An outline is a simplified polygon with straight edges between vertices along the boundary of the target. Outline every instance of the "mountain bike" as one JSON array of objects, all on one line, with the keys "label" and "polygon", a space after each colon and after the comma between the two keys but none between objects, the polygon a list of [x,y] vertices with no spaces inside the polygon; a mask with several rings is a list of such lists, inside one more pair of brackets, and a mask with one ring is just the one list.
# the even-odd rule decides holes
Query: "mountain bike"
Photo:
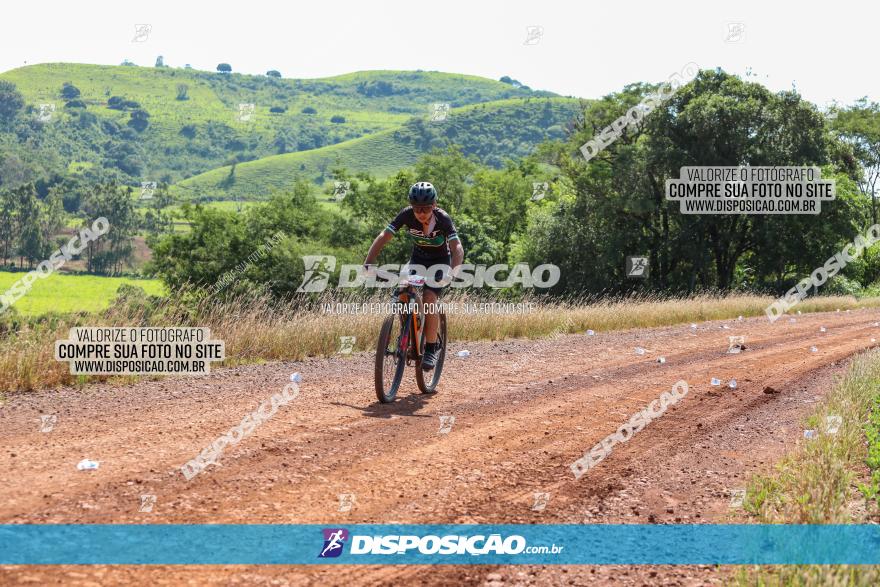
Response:
[{"label": "mountain bike", "polygon": [[[392,295],[395,302],[395,312],[383,321],[377,345],[375,365],[375,386],[377,397],[381,403],[390,403],[394,401],[402,379],[404,370],[407,365],[415,365],[417,385],[422,393],[434,393],[439,382],[445,359],[447,343],[447,323],[445,314],[439,313],[438,341],[440,344],[437,361],[432,371],[422,371],[421,364],[425,347],[424,318],[420,291],[425,281],[425,276],[413,275],[406,278]],[[395,324],[399,325],[395,333]]]}]

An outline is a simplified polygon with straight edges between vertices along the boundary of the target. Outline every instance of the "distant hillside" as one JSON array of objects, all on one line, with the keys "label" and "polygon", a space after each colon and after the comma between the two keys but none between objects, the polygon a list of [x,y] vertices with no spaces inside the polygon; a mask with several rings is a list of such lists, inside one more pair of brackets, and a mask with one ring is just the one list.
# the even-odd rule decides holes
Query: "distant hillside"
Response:
[{"label": "distant hillside", "polygon": [[[317,149],[400,127],[413,116],[429,116],[434,103],[448,103],[453,107],[512,98],[554,96],[548,92],[536,92],[518,85],[472,76],[435,72],[407,72],[387,71],[359,72],[322,79],[288,79],[276,77],[218,73],[167,67],[109,66],[58,63],[23,67],[0,74],[0,79],[15,84],[27,104],[13,126],[0,131],[0,163],[14,154],[17,180],[32,179],[65,173],[69,168],[105,171],[126,182],[155,181],[175,182],[226,164],[263,158],[272,155]],[[48,122],[37,122],[40,104],[54,104],[55,110]],[[80,94],[74,98],[61,98],[62,85],[69,82]],[[254,104],[249,121],[240,118],[240,104]]]},{"label": "distant hillside", "polygon": [[260,199],[275,189],[289,188],[298,177],[321,183],[328,179],[328,174],[338,162],[351,173],[365,171],[381,178],[414,163],[418,157],[434,148],[443,148],[454,143],[461,146],[463,152],[490,166],[500,167],[506,159],[527,156],[542,140],[563,139],[566,127],[579,112],[578,100],[563,98],[532,98],[499,101],[453,109],[444,121],[431,122],[430,118],[414,117],[399,127],[316,150],[275,156],[236,165],[233,175],[231,166],[221,167],[181,182],[172,190],[177,196],[203,200]]}]

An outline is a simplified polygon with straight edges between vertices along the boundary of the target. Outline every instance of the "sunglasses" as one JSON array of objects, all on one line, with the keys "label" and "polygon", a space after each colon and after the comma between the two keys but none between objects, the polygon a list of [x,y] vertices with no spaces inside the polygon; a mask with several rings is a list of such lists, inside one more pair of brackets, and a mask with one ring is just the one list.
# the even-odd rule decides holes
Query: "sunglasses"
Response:
[{"label": "sunglasses", "polygon": [[413,206],[413,212],[423,214],[431,212],[433,208],[433,206]]}]

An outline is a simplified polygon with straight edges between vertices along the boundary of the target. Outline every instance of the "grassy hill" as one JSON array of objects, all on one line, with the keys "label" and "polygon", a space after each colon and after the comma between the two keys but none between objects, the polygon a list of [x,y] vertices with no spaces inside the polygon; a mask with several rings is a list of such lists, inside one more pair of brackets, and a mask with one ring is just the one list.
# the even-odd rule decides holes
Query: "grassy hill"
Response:
[{"label": "grassy hill", "polygon": [[453,143],[461,145],[464,153],[474,157],[484,164],[499,168],[506,159],[527,155],[543,140],[563,138],[566,126],[578,114],[578,100],[565,98],[532,98],[503,100],[453,109],[444,121],[432,122],[424,117],[415,117],[398,127],[323,148],[302,152],[278,155],[236,165],[233,174],[231,166],[221,167],[180,182],[171,189],[179,198],[203,200],[260,199],[274,190],[289,188],[298,177],[322,183],[328,179],[328,173],[338,162],[351,173],[368,172],[381,178],[417,161],[418,157],[434,148],[442,148]]},{"label": "grassy hill", "polygon": [[[437,72],[370,71],[316,79],[292,79],[236,74],[223,74],[189,69],[56,63],[29,66],[2,73],[0,79],[15,84],[29,108],[20,114],[17,125],[0,133],[0,160],[13,153],[24,167],[21,175],[30,180],[66,173],[69,168],[102,170],[134,185],[141,181],[175,182],[229,163],[259,159],[280,154],[318,149],[398,128],[415,116],[429,116],[434,103],[448,103],[453,107],[512,98],[554,96],[548,92],[536,92],[518,85],[471,76]],[[48,123],[35,122],[40,104],[54,103],[55,112]],[[67,81],[81,91],[75,102],[68,103],[59,93]],[[132,112],[138,110],[148,113],[146,129],[132,124]],[[240,104],[255,105],[249,120],[240,119]],[[111,97],[123,105],[111,108]]]}]

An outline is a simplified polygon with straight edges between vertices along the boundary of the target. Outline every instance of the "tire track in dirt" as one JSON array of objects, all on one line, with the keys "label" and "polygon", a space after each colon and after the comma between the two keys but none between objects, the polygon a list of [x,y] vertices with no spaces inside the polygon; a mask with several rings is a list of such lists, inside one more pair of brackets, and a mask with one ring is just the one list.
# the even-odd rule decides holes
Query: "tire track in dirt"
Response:
[{"label": "tire track in dirt", "polygon": [[[372,392],[371,355],[224,369],[202,378],[149,381],[122,387],[107,384],[16,395],[0,410],[0,466],[9,474],[0,479],[0,519],[7,523],[323,523],[329,526],[359,523],[500,523],[725,522],[729,490],[751,472],[774,461],[799,438],[798,422],[851,356],[877,345],[879,311],[859,311],[798,316],[796,323],[759,320],[704,322],[695,330],[681,326],[585,336],[568,335],[548,340],[454,344],[438,395],[419,395],[409,369],[395,405],[378,405]],[[8,568],[0,573],[3,583],[36,578],[43,582],[122,584],[230,584],[279,580],[283,584],[478,584],[487,580],[568,584],[568,580],[630,583],[655,582],[652,572],[674,581],[710,582],[718,573],[710,568],[514,567],[100,567]],[[177,469],[287,383],[291,371],[303,372],[302,394],[240,443],[226,448],[220,463],[187,482]],[[568,466],[681,378],[690,384],[688,395],[577,481]],[[729,335],[746,335],[746,350],[738,355],[726,353]],[[58,413],[56,429],[49,433],[39,433],[39,414]],[[104,461],[97,472],[76,472],[75,463],[86,457]],[[137,512],[142,492],[158,495],[154,513]],[[352,512],[338,512],[338,493],[356,494]],[[551,493],[546,510],[532,511],[534,491]],[[439,434],[439,414],[457,417],[449,434]],[[710,377],[738,380],[737,389],[709,386]],[[473,352],[466,360],[453,356],[464,345]],[[636,345],[648,349],[646,356],[635,355]],[[762,393],[769,384],[781,393]]]}]

